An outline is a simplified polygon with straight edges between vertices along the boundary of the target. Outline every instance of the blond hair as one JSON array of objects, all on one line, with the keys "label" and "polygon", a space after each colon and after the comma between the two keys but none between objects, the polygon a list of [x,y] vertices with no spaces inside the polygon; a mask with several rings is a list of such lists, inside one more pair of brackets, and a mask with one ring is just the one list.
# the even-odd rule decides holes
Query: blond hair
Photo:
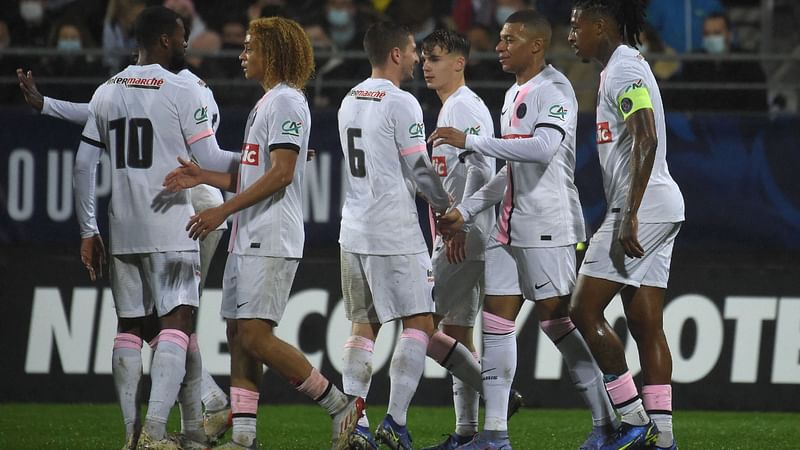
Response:
[{"label": "blond hair", "polygon": [[312,46],[308,37],[303,29],[296,21],[280,17],[252,19],[247,30],[256,49],[264,55],[266,69],[264,82],[268,85],[272,85],[283,82],[297,89],[303,89],[307,81],[313,73],[315,66]]}]

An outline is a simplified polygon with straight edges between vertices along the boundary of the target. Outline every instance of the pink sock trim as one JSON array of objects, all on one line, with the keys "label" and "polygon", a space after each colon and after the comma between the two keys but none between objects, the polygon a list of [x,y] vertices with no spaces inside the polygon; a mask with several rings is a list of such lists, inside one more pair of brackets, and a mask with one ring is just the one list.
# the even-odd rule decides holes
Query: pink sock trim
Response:
[{"label": "pink sock trim", "polygon": [[230,398],[232,413],[237,414],[241,413],[248,414],[256,414],[258,405],[259,392],[251,391],[243,388],[231,387],[230,390]]},{"label": "pink sock trim", "polygon": [[400,339],[412,339],[417,341],[423,344],[423,346],[427,349],[430,339],[427,333],[421,330],[412,328],[405,328],[400,335]]},{"label": "pink sock trim", "polygon": [[430,339],[427,349],[427,355],[429,356],[441,364],[450,353],[456,344],[456,340],[450,336],[447,335],[441,331],[436,331]]},{"label": "pink sock trim", "polygon": [[154,350],[156,349],[158,342],[158,335],[148,341],[148,345]]},{"label": "pink sock trim", "polygon": [[308,377],[304,382],[295,388],[299,391],[303,393],[315,400],[320,398],[324,394],[330,383],[316,368],[312,368],[311,374]]},{"label": "pink sock trim", "polygon": [[508,334],[515,331],[515,322],[501,317],[485,311],[482,312],[483,323],[482,330],[489,333],[496,334]]},{"label": "pink sock trim", "polygon": [[189,337],[188,352],[199,352],[199,347],[196,333],[192,333]]},{"label": "pink sock trim", "polygon": [[645,385],[642,389],[642,394],[644,406],[647,411],[672,411],[672,390],[671,385]]},{"label": "pink sock trim", "polygon": [[627,371],[614,380],[605,384],[613,405],[621,405],[638,396],[638,393],[630,371]]},{"label": "pink sock trim", "polygon": [[159,342],[171,342],[179,346],[185,350],[187,350],[189,345],[189,337],[183,332],[179,330],[175,329],[164,329],[159,333],[158,338]]},{"label": "pink sock trim", "polygon": [[575,325],[572,322],[569,317],[559,318],[540,322],[540,326],[544,333],[549,337],[551,341],[556,342],[565,336],[570,332],[575,329]]},{"label": "pink sock trim", "polygon": [[355,348],[364,350],[371,353],[374,351],[374,341],[364,337],[360,336],[350,336],[345,343],[344,348]]},{"label": "pink sock trim", "polygon": [[142,346],[142,341],[141,337],[128,333],[118,333],[114,339],[113,349],[117,349],[128,348],[136,350],[141,350]]}]

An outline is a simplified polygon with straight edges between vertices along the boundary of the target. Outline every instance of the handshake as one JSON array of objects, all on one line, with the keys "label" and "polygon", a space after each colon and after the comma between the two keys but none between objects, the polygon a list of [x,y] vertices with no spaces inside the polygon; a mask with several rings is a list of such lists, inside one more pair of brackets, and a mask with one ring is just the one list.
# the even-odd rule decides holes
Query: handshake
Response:
[{"label": "handshake", "polygon": [[448,261],[452,264],[457,264],[466,260],[466,233],[463,228],[465,223],[464,219],[460,211],[456,208],[453,208],[446,213],[434,215],[435,221],[436,233],[441,235],[446,247],[446,254]]}]

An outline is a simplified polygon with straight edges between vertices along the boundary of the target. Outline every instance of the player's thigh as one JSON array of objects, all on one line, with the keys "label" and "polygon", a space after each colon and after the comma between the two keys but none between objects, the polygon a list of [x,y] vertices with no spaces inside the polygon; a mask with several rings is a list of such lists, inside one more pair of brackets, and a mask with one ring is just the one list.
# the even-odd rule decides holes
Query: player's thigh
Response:
[{"label": "player's thigh", "polygon": [[364,269],[362,260],[364,255],[349,252],[344,250],[340,250],[340,259],[341,281],[346,317],[352,322],[364,324],[369,323],[381,323],[376,312],[372,296]]},{"label": "player's thigh", "polygon": [[109,266],[110,282],[116,313],[119,318],[137,318],[146,316],[152,313],[154,307],[151,292],[142,275],[142,267],[141,254],[125,254],[121,255],[111,255]]},{"label": "player's thigh", "polygon": [[510,247],[500,244],[491,237],[485,252],[485,294],[488,296],[516,296],[522,294],[519,284],[519,278],[516,263],[511,253]]},{"label": "player's thigh", "polygon": [[617,239],[619,228],[619,222],[606,223],[592,236],[582,264],[579,273],[598,278],[604,279],[631,286],[638,287],[644,283],[657,287],[666,287],[674,239],[680,227],[680,223],[640,223],[638,229],[638,239],[646,254],[640,258],[629,257],[624,253],[624,249]]},{"label": "player's thigh", "polygon": [[484,261],[478,260],[467,260],[457,264],[449,264],[443,251],[433,253],[432,261],[434,273],[434,298],[437,316],[443,316],[441,323],[445,325],[456,325],[466,327],[473,326],[479,305],[480,293],[484,272]]},{"label": "player's thigh", "polygon": [[415,254],[393,255],[362,255],[362,263],[372,297],[376,313],[381,323],[393,320],[426,313],[432,313],[434,309],[432,296],[433,276],[430,258],[426,251]]},{"label": "player's thigh", "polygon": [[179,306],[199,307],[200,264],[199,253],[195,251],[170,251],[165,252],[142,254],[143,270],[143,276],[149,286],[157,315],[161,318]]},{"label": "player's thigh", "polygon": [[284,313],[289,300],[290,292],[299,263],[299,259],[291,258],[245,255],[230,253],[223,278],[223,297],[221,311],[224,319],[264,319],[278,324]]},{"label": "player's thigh", "polygon": [[529,248],[511,247],[511,252],[516,264],[519,275],[519,281],[524,297],[531,300],[542,300],[569,295],[574,288],[576,279],[576,259],[574,245],[556,247],[541,247]]}]

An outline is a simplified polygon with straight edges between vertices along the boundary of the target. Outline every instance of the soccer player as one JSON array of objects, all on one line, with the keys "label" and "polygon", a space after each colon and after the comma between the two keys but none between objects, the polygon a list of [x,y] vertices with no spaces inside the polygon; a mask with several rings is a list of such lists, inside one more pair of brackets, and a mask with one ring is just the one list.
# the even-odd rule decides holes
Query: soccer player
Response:
[{"label": "soccer player", "polygon": [[[174,12],[160,6],[143,10],[136,22],[135,33],[139,48],[139,65],[128,67],[99,87],[92,99],[75,162],[75,193],[82,239],[81,258],[93,280],[103,271],[104,247],[95,219],[95,170],[102,152],[109,151],[112,167],[112,196],[109,211],[111,234],[111,284],[118,320],[118,333],[115,339],[112,367],[116,385],[126,387],[120,394],[122,407],[133,405],[134,411],[123,410],[128,448],[202,448],[205,444],[200,401],[201,360],[192,320],[198,304],[199,261],[197,244],[185,236],[180,224],[194,213],[186,193],[172,194],[161,189],[161,182],[178,155],[188,157],[190,153],[203,163],[221,170],[236,166],[236,154],[219,151],[213,132],[200,86],[171,72],[184,66],[185,31],[182,21]],[[146,319],[154,310],[159,318],[159,332],[151,369],[152,386],[147,414],[141,435],[137,436],[136,394],[141,373],[141,348]],[[181,395],[185,429],[183,442],[166,435],[165,425],[182,383],[187,387]]]},{"label": "soccer player", "polygon": [[[337,114],[341,143],[348,170],[340,233],[342,285],[347,318],[352,322],[352,332],[345,345],[343,380],[345,392],[363,397],[368,393],[372,372],[371,364],[374,341],[382,323],[400,319],[403,330],[396,344],[390,366],[390,393],[388,413],[376,430],[376,438],[394,449],[411,449],[411,437],[406,426],[406,413],[423,372],[427,348],[434,329],[432,315],[434,307],[431,295],[433,279],[430,257],[418,222],[415,195],[419,191],[438,215],[449,207],[448,196],[430,162],[427,152],[421,107],[413,96],[399,88],[400,83],[413,77],[414,67],[419,60],[412,35],[406,27],[389,22],[372,24],[365,34],[364,47],[372,68],[371,77],[356,85],[344,98]],[[353,445],[372,446],[367,419],[363,418],[352,438]]]},{"label": "soccer player", "polygon": [[[602,448],[638,448],[654,444],[658,448],[676,448],[672,430],[671,357],[662,324],[663,308],[674,242],[684,218],[684,204],[681,191],[669,173],[666,161],[667,148],[664,111],[659,88],[648,64],[635,47],[644,22],[645,1],[640,0],[581,0],[575,2],[571,17],[570,43],[584,61],[597,60],[605,67],[601,74],[596,118],[598,151],[603,174],[607,211],[604,221],[592,238],[581,267],[571,306],[571,316],[583,335],[603,373],[609,396],[623,419],[614,439]],[[638,346],[643,377],[642,399],[640,397],[625,360],[624,348],[618,336],[604,318],[603,312],[617,293],[621,294],[628,327]]]},{"label": "soccer player", "polygon": [[[493,212],[488,209],[475,217],[468,232],[458,232],[446,242],[436,234],[432,259],[435,284],[435,300],[434,326],[436,330],[430,340],[428,355],[453,372],[453,397],[456,419],[455,431],[441,444],[430,449],[450,449],[470,441],[477,432],[480,383],[480,364],[472,339],[474,323],[482,293],[484,266],[484,250],[491,230],[495,223]],[[470,49],[470,43],[465,37],[451,30],[436,30],[422,41],[423,73],[427,87],[436,91],[443,104],[436,125],[440,127],[453,127],[470,134],[493,137],[494,124],[488,109],[482,100],[466,86],[464,73]],[[467,151],[444,145],[433,148],[432,163],[454,205],[468,197],[488,182],[495,172],[494,159],[473,151]],[[457,374],[470,379],[465,382]]]},{"label": "soccer player", "polygon": [[501,117],[502,139],[470,135],[454,128],[439,128],[428,139],[436,145],[448,144],[507,160],[506,166],[483,188],[450,211],[441,221],[441,231],[450,235],[479,212],[503,200],[498,222],[486,251],[486,292],[483,315],[484,353],[482,359],[483,387],[485,403],[484,430],[464,449],[510,448],[506,413],[509,390],[515,373],[517,356],[515,321],[525,298],[535,301],[534,311],[544,332],[561,352],[574,383],[592,412],[594,427],[582,448],[591,448],[613,430],[613,412],[602,383],[602,376],[583,339],[568,316],[569,296],[574,287],[576,275],[575,243],[584,240],[584,223],[574,178],[577,102],[571,85],[564,75],[545,63],[545,54],[551,40],[551,27],[546,18],[533,10],[522,10],[511,15],[504,23],[496,49],[504,71],[515,74],[516,83],[507,91]]},{"label": "soccer player", "polygon": [[[89,103],[75,103],[43,96],[38,90],[31,70],[25,72],[21,69],[17,69],[17,75],[25,101],[33,108],[45,115],[58,118],[84,127],[89,115]],[[201,394],[202,402],[205,409],[203,420],[204,429],[210,441],[214,441],[230,428],[230,409],[228,397],[216,383],[204,366],[202,372]],[[211,261],[228,223],[224,222],[199,245],[201,278],[199,287],[202,294]],[[220,191],[207,185],[199,185],[191,189],[190,193],[193,209],[197,212],[221,204],[223,200]],[[219,109],[210,88],[192,72],[185,68],[176,74],[203,87],[212,123],[212,129],[216,132],[220,122]],[[153,336],[144,336],[145,340],[150,340],[150,345],[154,347],[157,343]],[[122,409],[132,411],[135,407],[131,405]],[[128,388],[119,386],[120,391]],[[128,397],[132,403],[136,400]],[[117,377],[121,382],[123,377]]]},{"label": "soccer player", "polygon": [[185,188],[201,182],[238,193],[221,205],[194,215],[186,227],[190,237],[203,239],[230,215],[235,213],[223,285],[222,315],[227,321],[228,342],[231,354],[231,396],[233,412],[233,439],[219,449],[254,449],[260,447],[256,435],[256,417],[262,368],[265,364],[288,379],[296,388],[319,403],[333,418],[333,443],[335,448],[345,448],[348,436],[361,415],[363,399],[345,395],[308,362],[301,352],[275,336],[273,330],[278,324],[286,308],[292,283],[303,251],[304,237],[302,206],[302,186],[305,163],[307,154],[311,120],[308,104],[302,90],[314,69],[313,53],[309,39],[301,27],[292,20],[276,17],[251,21],[240,58],[245,77],[259,82],[266,92],[251,111],[245,131],[240,168],[232,173],[212,172],[181,159],[181,167],[168,176],[164,183],[171,189]]}]

